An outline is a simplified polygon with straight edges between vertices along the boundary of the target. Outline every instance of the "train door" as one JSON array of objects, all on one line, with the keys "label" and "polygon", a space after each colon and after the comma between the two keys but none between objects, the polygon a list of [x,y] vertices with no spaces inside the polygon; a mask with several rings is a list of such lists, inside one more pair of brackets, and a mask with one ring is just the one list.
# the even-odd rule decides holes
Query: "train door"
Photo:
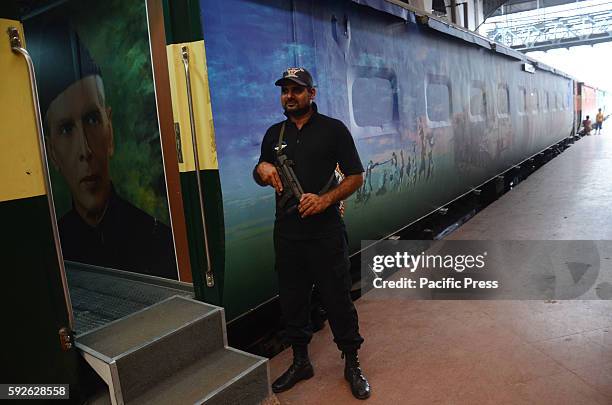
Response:
[{"label": "train door", "polygon": [[167,68],[161,60],[156,68],[156,86],[171,93],[158,94],[158,99],[171,100],[174,142],[172,142],[171,153],[176,153],[177,159],[169,164],[173,168],[178,163],[179,178],[186,229],[193,287],[197,298],[218,305],[222,305],[225,285],[225,227],[215,128],[212,112],[208,66],[198,3],[186,0],[163,1],[164,8],[162,13],[162,0],[147,1],[149,24],[153,44],[159,47],[165,42],[166,50],[157,49],[157,56],[167,58]]},{"label": "train door", "polygon": [[31,75],[26,39],[17,13],[9,13],[4,7],[0,12],[0,114],[0,221],[2,225],[2,264],[4,279],[2,288],[4,321],[3,358],[4,382],[16,384],[69,384],[61,397],[72,399],[75,403],[82,399],[81,382],[89,376],[83,368],[72,342],[72,333],[74,321],[59,242],[59,236],[54,217],[53,202],[46,176],[45,148],[42,144],[39,114],[36,109],[35,84]]},{"label": "train door", "polygon": [[272,236],[274,216],[274,193],[268,188],[262,188],[253,182],[252,171],[259,157],[261,141],[269,126],[284,119],[279,101],[280,90],[274,84],[284,70],[301,62],[307,63],[310,50],[297,40],[303,32],[298,29],[304,22],[294,10],[300,6],[299,2],[280,0],[230,0],[222,2],[211,0],[199,0],[198,25],[204,29],[197,39],[204,44],[212,110],[218,160],[218,172],[223,190],[223,217],[225,233],[225,256],[226,278],[224,288],[223,304],[229,321],[276,296],[277,275],[274,270]]},{"label": "train door", "polygon": [[[221,209],[217,204],[204,205],[203,180],[192,175],[185,177],[178,167],[190,159],[184,155],[194,150],[181,134],[191,137],[190,125],[175,120],[165,27],[161,0],[137,0],[87,3],[71,0],[29,3],[21,7],[20,14],[37,75],[44,136],[63,255],[66,265],[67,282],[73,297],[74,329],[80,334],[144,308],[171,295],[193,295],[210,302],[219,303],[223,276],[221,270],[218,283],[213,275],[211,247],[206,243],[202,224],[207,207],[215,213]],[[185,90],[185,78],[178,84]]]},{"label": "train door", "polygon": [[582,83],[577,81],[573,81],[574,85],[574,127],[576,135],[579,132],[582,120]]}]

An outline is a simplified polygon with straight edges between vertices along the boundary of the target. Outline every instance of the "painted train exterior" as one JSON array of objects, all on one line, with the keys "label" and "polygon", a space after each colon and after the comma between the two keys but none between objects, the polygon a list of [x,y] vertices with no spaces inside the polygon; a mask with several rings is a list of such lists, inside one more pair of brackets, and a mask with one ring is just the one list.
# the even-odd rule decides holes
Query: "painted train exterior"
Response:
[{"label": "painted train exterior", "polygon": [[[250,177],[267,127],[283,119],[275,80],[287,66],[304,66],[313,73],[318,89],[317,102],[320,112],[342,120],[351,131],[367,173],[363,187],[348,200],[345,214],[352,254],[359,251],[361,240],[383,239],[573,133],[584,116],[609,102],[609,96],[509,49],[491,43],[474,34],[384,0],[199,0],[135,0],[116,4],[139,5],[148,22],[150,46],[155,83],[146,88],[151,112],[156,101],[160,133],[146,134],[144,143],[160,137],[166,185],[160,187],[168,197],[180,280],[192,284],[198,299],[224,306],[230,325],[277,297],[276,275],[273,269],[272,232],[275,200],[271,189],[258,187]],[[5,167],[0,196],[0,217],[5,228],[3,243],[6,269],[13,269],[3,291],[18,311],[11,311],[9,323],[22,334],[29,351],[15,351],[15,362],[32,382],[71,382],[71,392],[90,395],[84,363],[75,349],[58,345],[58,328],[69,343],[72,308],[61,274],[61,252],[54,243],[53,224],[36,131],[34,107],[28,95],[30,84],[24,62],[20,66],[5,41],[0,70],[13,78],[0,93],[4,147],[0,149]],[[212,165],[198,171],[177,157],[175,92],[185,81],[176,77],[169,55],[187,42],[194,50],[203,37],[214,135],[210,145],[217,145]],[[196,173],[204,183],[204,204],[216,283],[210,288],[206,283]],[[1,28],[29,23],[22,12],[8,13],[0,6]],[[28,286],[28,295],[13,286]],[[34,40],[33,31],[25,29],[25,36]],[[123,52],[132,52],[131,44],[124,44]],[[34,367],[42,362],[56,367]],[[148,160],[143,171],[152,171]],[[103,36],[98,45],[109,42]]]},{"label": "painted train exterior", "polygon": [[276,276],[273,269],[272,236],[274,201],[273,190],[255,185],[250,174],[258,159],[261,140],[268,126],[283,119],[278,90],[273,83],[287,66],[304,66],[312,72],[318,89],[317,104],[322,113],[341,119],[351,131],[367,173],[363,187],[347,201],[346,219],[352,253],[358,251],[361,240],[382,239],[571,134],[574,123],[573,79],[548,68],[535,68],[533,74],[524,70],[536,65],[522,55],[490,44],[477,36],[385,2],[341,1],[257,1],[231,0],[221,3],[210,0],[200,2],[223,201],[226,242],[224,304],[231,319],[276,295]]}]

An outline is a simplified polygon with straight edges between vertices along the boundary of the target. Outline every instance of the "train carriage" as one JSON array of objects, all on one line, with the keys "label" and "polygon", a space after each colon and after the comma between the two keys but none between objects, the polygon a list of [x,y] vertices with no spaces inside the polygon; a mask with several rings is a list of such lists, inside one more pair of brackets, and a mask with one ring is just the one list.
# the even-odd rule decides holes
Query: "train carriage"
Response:
[{"label": "train carriage", "polygon": [[[312,71],[318,91],[316,102],[320,112],[342,120],[352,133],[365,169],[365,184],[347,201],[345,217],[352,255],[359,255],[362,240],[382,240],[473,190],[543,150],[573,135],[582,114],[607,101],[608,94],[579,83],[565,74],[475,34],[390,0],[229,0],[225,1],[149,0],[112,1],[107,4],[70,1],[15,0],[0,8],[3,27],[18,26],[32,52],[42,93],[47,83],[39,61],[46,56],[55,64],[67,62],[54,57],[52,49],[63,49],[76,69],[83,61],[81,43],[98,63],[103,74],[114,127],[115,147],[111,169],[116,191],[172,233],[167,243],[175,258],[171,281],[136,272],[131,267],[107,269],[103,263],[67,263],[66,271],[51,232],[56,221],[46,203],[52,195],[37,167],[35,193],[2,193],[0,212],[10,231],[3,242],[9,268],[24,268],[4,290],[31,316],[38,313],[47,323],[15,322],[34,346],[37,335],[46,344],[25,357],[23,376],[33,372],[31,380],[67,378],[87,395],[91,388],[79,375],[88,367],[75,356],[74,346],[64,344],[67,355],[55,346],[58,329],[64,342],[73,342],[72,330],[79,335],[133,312],[79,295],[89,288],[102,297],[93,278],[76,286],[79,272],[92,272],[98,281],[105,275],[137,283],[123,289],[132,297],[146,294],[135,285],[148,284],[195,294],[197,299],[224,307],[231,340],[249,342],[261,338],[261,331],[248,330],[263,310],[275,307],[277,290],[272,248],[274,193],[255,184],[250,174],[259,156],[261,138],[269,126],[283,119],[275,79],[287,66],[303,66]],[[72,198],[61,174],[36,146],[35,115],[28,99],[19,99],[20,114],[33,124],[21,131],[30,137],[12,138],[3,151],[8,158],[15,145],[28,142],[21,153],[49,165],[59,220],[71,209]],[[20,226],[28,220],[41,217],[31,249],[41,252],[41,260],[25,259],[28,237]],[[24,64],[13,89],[2,99],[3,107],[16,105],[11,99],[29,86]],[[61,20],[70,26],[68,42],[56,41],[45,29]],[[5,42],[0,67],[8,72],[17,56]],[[15,292],[12,286],[31,283],[38,292],[34,300]],[[57,367],[37,374],[30,369],[45,358]],[[3,131],[12,131],[17,115],[3,115]],[[103,315],[88,325],[96,309]],[[150,303],[146,300],[138,303],[140,309]]]},{"label": "train carriage", "polygon": [[489,42],[471,33],[439,23],[396,6],[366,6],[350,1],[313,2],[309,1],[231,1],[225,2],[201,1],[201,8],[226,228],[226,270],[225,303],[234,317],[246,312],[254,302],[262,302],[275,296],[275,277],[270,246],[274,200],[271,191],[256,186],[249,175],[257,161],[262,135],[271,123],[281,120],[277,89],[271,84],[284,66],[304,66],[314,74],[318,90],[317,101],[320,111],[342,120],[352,132],[366,172],[364,185],[347,203],[346,218],[353,253],[360,249],[360,241],[384,238],[573,133],[573,80],[516,52],[494,50]]}]

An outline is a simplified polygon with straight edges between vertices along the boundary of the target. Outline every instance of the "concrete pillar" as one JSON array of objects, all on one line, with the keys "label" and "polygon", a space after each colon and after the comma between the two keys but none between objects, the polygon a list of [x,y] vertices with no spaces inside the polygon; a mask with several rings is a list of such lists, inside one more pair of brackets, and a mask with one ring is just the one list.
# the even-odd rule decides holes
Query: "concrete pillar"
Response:
[{"label": "concrete pillar", "polygon": [[432,12],[432,0],[409,0],[409,5],[416,8],[427,12],[430,13]]},{"label": "concrete pillar", "polygon": [[[482,23],[484,18],[483,13],[484,6],[483,5],[483,0],[445,0],[448,20],[458,25],[472,30],[476,30],[478,26]],[[465,5],[462,3],[467,3],[467,15],[465,15]]]}]

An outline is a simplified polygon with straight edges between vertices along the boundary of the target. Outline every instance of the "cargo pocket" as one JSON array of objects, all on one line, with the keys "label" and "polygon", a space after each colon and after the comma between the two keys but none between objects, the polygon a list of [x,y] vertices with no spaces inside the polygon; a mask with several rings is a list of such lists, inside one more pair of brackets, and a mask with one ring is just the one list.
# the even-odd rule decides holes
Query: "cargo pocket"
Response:
[{"label": "cargo pocket", "polygon": [[341,281],[343,288],[349,291],[352,285],[352,281],[350,271],[350,263],[348,251],[348,246],[346,236],[344,232],[343,232],[333,237],[333,242],[329,244],[333,245],[333,253],[330,258],[330,264],[332,265],[334,274]]}]

